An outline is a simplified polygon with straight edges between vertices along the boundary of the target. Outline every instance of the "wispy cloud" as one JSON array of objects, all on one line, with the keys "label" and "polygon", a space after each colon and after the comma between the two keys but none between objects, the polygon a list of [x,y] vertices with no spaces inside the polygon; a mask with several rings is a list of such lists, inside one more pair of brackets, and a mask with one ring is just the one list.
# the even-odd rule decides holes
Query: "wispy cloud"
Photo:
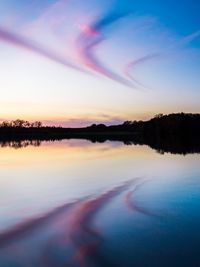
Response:
[{"label": "wispy cloud", "polygon": [[[48,4],[38,16],[33,18],[24,20],[24,25],[19,31],[14,26],[11,30],[4,26],[0,26],[0,41],[5,42],[29,51],[69,68],[79,71],[89,72],[92,74],[96,73],[126,86],[137,89],[147,88],[142,81],[139,81],[134,74],[134,68],[140,64],[144,64],[149,61],[161,58],[170,52],[189,43],[200,36],[200,30],[182,38],[175,38],[174,42],[166,38],[166,43],[163,48],[162,45],[155,45],[164,32],[156,23],[151,29],[151,23],[141,16],[132,14],[131,9],[123,10],[117,10],[111,7],[110,9],[98,11],[99,5],[94,5],[90,12],[86,15],[84,4],[79,0],[58,0]],[[126,52],[126,47],[119,47],[119,52],[112,53],[112,47],[104,56],[101,52],[102,46],[113,40],[113,33],[120,35],[118,47],[123,43],[124,38],[131,48],[136,46],[138,36],[140,36],[144,45],[143,51],[139,44],[137,48],[133,52],[135,59],[130,61],[131,54],[129,52],[129,48]],[[110,60],[114,59],[118,60],[121,67],[120,71],[116,71],[114,64],[105,64]],[[129,37],[126,29],[131,25],[136,27]],[[120,56],[124,54],[125,63],[120,61]],[[143,21],[143,25],[138,25],[138,18]],[[150,40],[152,35],[155,36],[154,41]],[[40,4],[35,1],[33,7]],[[156,49],[151,49],[152,42]],[[45,39],[48,45],[43,45]],[[113,42],[114,49],[117,43]],[[137,53],[140,49],[143,53]],[[73,55],[73,50],[75,50],[75,55]],[[135,42],[133,45],[133,38]]]},{"label": "wispy cloud", "polygon": [[9,44],[11,44],[30,51],[35,53],[39,55],[49,59],[55,62],[63,65],[69,68],[71,68],[79,71],[83,71],[84,70],[80,67],[69,61],[55,52],[43,47],[36,42],[26,38],[20,35],[10,31],[3,28],[0,28],[0,40]]},{"label": "wispy cloud", "polygon": [[84,65],[91,69],[92,70],[101,74],[113,80],[123,84],[130,87],[133,87],[132,83],[116,73],[115,73],[111,70],[105,67],[97,57],[96,58],[95,52],[100,46],[102,42],[103,42],[107,39],[106,38],[104,34],[104,30],[105,30],[111,25],[118,22],[122,19],[128,15],[128,13],[122,13],[117,14],[113,13],[109,13],[111,14],[106,15],[99,19],[89,25],[82,25],[82,31],[77,40],[78,52],[79,50],[80,57]]},{"label": "wispy cloud", "polygon": [[98,124],[113,125],[121,124],[124,121],[123,118],[116,116],[112,116],[101,114],[99,114],[99,115],[91,117],[84,116],[75,118],[65,119],[58,119],[60,118],[49,120],[42,120],[43,124],[49,126],[56,125],[54,126],[73,127],[83,127],[88,126],[94,123]]},{"label": "wispy cloud", "polygon": [[147,88],[147,87],[140,82],[135,79],[132,73],[133,68],[134,68],[139,64],[141,64],[151,60],[155,60],[157,58],[162,58],[170,55],[171,52],[181,47],[186,45],[191,42],[195,39],[200,37],[200,30],[198,30],[191,34],[180,39],[180,40],[172,42],[170,45],[161,51],[153,52],[155,53],[150,53],[137,59],[131,61],[125,66],[124,71],[125,75],[128,77],[136,84],[140,87]]}]

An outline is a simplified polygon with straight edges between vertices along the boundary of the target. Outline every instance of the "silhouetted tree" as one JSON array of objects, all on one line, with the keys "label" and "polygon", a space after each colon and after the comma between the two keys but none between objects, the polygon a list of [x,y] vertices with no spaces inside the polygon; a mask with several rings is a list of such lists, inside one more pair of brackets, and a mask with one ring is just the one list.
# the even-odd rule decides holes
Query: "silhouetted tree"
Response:
[{"label": "silhouetted tree", "polygon": [[13,120],[9,122],[10,121],[3,121],[0,125],[0,127],[6,127],[21,128],[29,128],[31,127],[40,128],[42,127],[42,123],[40,121],[36,121],[31,123],[25,120],[17,119],[18,120]]},{"label": "silhouetted tree", "polygon": [[153,117],[156,118],[158,119],[163,117],[164,115],[161,113],[157,114]]},{"label": "silhouetted tree", "polygon": [[42,123],[40,121],[36,121],[33,123],[33,127],[39,128],[42,127]]},{"label": "silhouetted tree", "polygon": [[132,125],[132,121],[126,121],[122,124],[125,126],[129,126]]},{"label": "silhouetted tree", "polygon": [[10,127],[10,123],[7,121],[3,121],[0,126],[1,127]]}]

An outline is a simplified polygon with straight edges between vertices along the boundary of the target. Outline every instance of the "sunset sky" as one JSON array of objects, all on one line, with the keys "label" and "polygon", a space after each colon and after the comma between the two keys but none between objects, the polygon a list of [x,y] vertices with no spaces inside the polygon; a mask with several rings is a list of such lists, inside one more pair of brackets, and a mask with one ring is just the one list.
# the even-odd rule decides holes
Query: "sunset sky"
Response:
[{"label": "sunset sky", "polygon": [[0,120],[10,120],[19,118],[30,120],[41,120],[45,124],[69,126],[82,126],[102,122],[107,124],[116,123],[126,120],[147,119],[158,113],[185,112],[200,112],[200,0],[167,1],[155,0],[22,0],[0,0],[0,88],[1,92],[0,103]]}]

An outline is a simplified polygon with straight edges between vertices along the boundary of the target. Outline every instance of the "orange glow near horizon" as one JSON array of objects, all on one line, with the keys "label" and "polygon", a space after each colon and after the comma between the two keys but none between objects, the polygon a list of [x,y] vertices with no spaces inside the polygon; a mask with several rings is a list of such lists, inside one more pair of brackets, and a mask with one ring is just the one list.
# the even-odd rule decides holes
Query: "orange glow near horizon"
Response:
[{"label": "orange glow near horizon", "polygon": [[[196,45],[200,35],[199,29],[194,28],[182,33],[164,26],[154,15],[140,15],[134,12],[131,5],[119,12],[114,12],[115,4],[99,1],[89,1],[83,5],[81,0],[71,1],[36,1],[32,7],[27,3],[1,1],[0,7],[0,67],[1,71],[0,84],[1,91],[0,108],[0,120],[14,120],[18,118],[31,121],[39,120],[48,125],[57,125],[73,127],[85,126],[92,123],[116,124],[125,120],[147,120],[159,113],[172,113],[181,112],[200,113],[199,100],[200,96],[199,83],[199,49]],[[124,72],[128,63],[129,68],[128,73]],[[130,69],[130,61],[135,63]],[[134,16],[129,16],[133,12]]]},{"label": "orange glow near horizon", "polygon": [[[68,108],[63,104],[59,105],[56,102],[54,106],[53,103],[47,103],[44,108],[44,105],[40,103],[19,103],[11,102],[9,103],[5,103],[1,105],[1,112],[0,121],[9,120],[7,121],[18,119],[33,121],[37,120],[42,121],[44,125],[51,125],[67,127],[80,127],[89,125],[93,123],[116,124],[120,123],[127,120],[147,120],[155,116],[156,114],[161,113],[165,114],[175,112],[182,112],[184,111],[178,105],[172,109],[160,106],[154,107],[150,105],[144,109],[141,107],[136,106],[131,109],[130,107],[119,109],[116,108],[110,109],[109,108],[102,111],[100,108],[86,107],[81,109],[81,107],[77,108]],[[192,110],[189,106],[186,110],[185,108],[184,112],[198,113],[197,107],[193,106]]]}]

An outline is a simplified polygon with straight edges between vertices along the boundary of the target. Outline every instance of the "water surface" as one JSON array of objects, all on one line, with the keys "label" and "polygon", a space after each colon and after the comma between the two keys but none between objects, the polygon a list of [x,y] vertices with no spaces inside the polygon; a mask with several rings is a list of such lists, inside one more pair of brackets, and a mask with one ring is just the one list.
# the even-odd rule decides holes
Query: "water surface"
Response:
[{"label": "water surface", "polygon": [[0,149],[0,267],[28,267],[35,266],[39,267],[64,266],[77,267],[81,266],[92,267],[123,266],[132,267],[177,266],[195,267],[200,266],[199,248],[200,244],[200,154],[176,155],[168,153],[160,154],[146,146],[125,145],[119,142],[92,143],[84,140],[67,140],[52,142],[25,142],[21,145],[14,143],[11,148],[6,142]]}]

